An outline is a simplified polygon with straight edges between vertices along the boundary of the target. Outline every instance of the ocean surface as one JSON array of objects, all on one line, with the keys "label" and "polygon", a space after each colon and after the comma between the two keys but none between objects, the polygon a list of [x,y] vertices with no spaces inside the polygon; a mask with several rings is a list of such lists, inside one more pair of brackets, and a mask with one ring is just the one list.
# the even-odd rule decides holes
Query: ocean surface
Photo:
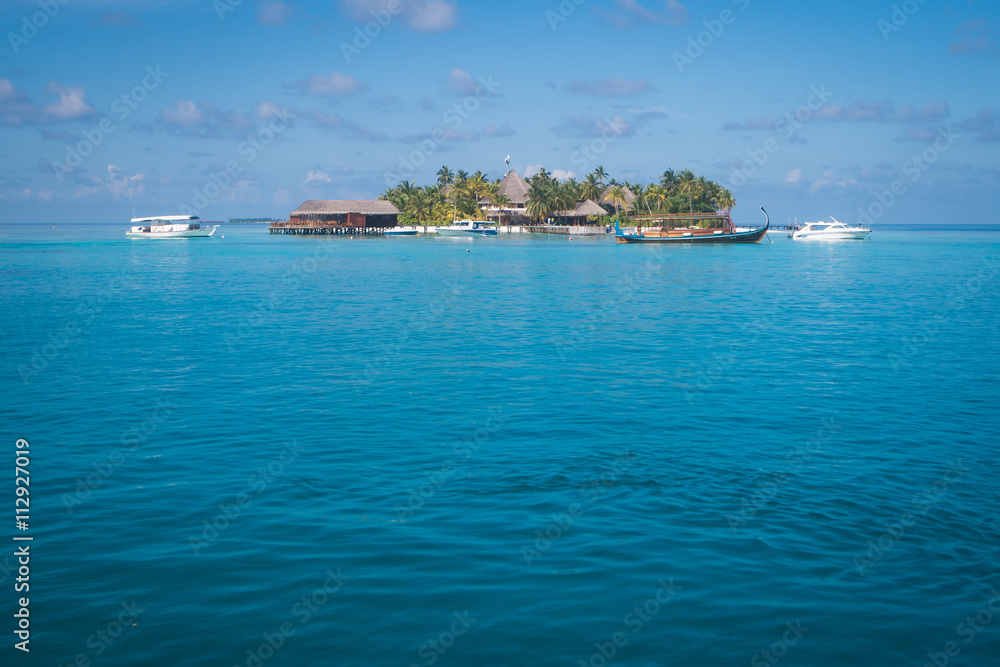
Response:
[{"label": "ocean surface", "polygon": [[[218,238],[169,241],[125,240],[123,225],[0,225],[2,404],[8,515],[0,566],[7,657],[14,656],[15,567],[13,536],[30,536],[31,665],[544,665],[997,665],[1000,657],[1000,232],[926,232],[877,229],[869,242],[794,243],[781,234],[756,246],[659,248],[616,244],[609,238],[503,236],[491,239],[271,237],[262,225],[223,225]],[[26,531],[15,529],[13,475],[17,438],[30,442],[30,522]]]}]

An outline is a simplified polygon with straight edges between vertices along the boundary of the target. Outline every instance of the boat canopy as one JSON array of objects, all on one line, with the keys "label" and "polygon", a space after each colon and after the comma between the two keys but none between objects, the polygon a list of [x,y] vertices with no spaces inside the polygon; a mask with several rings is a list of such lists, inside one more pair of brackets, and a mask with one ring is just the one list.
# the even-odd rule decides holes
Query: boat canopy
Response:
[{"label": "boat canopy", "polygon": [[192,215],[169,215],[165,216],[159,216],[135,218],[130,219],[132,223],[144,223],[163,222],[165,223],[190,221],[199,220],[198,216]]}]

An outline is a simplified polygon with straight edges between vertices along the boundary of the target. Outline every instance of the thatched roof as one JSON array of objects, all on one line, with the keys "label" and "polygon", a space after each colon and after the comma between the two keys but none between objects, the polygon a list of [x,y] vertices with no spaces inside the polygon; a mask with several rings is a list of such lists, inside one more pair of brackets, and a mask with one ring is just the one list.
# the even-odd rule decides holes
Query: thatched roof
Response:
[{"label": "thatched roof", "polygon": [[508,197],[510,203],[524,205],[527,201],[527,194],[531,187],[529,183],[515,172],[509,171],[499,185],[499,191]]},{"label": "thatched roof", "polygon": [[[636,196],[629,188],[622,186],[623,189],[627,207],[631,207],[636,200]],[[609,186],[600,194],[600,201],[603,202],[611,203],[608,197],[613,186]]]},{"label": "thatched roof", "polygon": [[307,200],[290,215],[327,214],[339,214],[356,213],[372,215],[385,215],[400,214],[399,209],[389,201],[385,200]]},{"label": "thatched roof", "polygon": [[600,206],[589,200],[586,200],[578,203],[573,210],[567,211],[558,211],[553,213],[553,217],[566,217],[597,216],[603,216],[608,214],[607,211]]}]

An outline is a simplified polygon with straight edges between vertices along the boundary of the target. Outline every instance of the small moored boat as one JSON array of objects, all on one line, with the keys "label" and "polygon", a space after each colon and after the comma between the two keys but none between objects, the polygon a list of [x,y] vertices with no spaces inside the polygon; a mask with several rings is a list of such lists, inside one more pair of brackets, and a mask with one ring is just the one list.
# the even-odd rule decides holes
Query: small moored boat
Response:
[{"label": "small moored boat", "polygon": [[418,235],[417,229],[412,230],[400,227],[388,229],[382,233],[386,236],[414,236]]},{"label": "small moored boat", "polygon": [[838,221],[831,216],[832,222],[818,222],[806,223],[803,228],[787,235],[794,240],[862,240],[869,237],[872,229],[861,226],[852,227]]},{"label": "small moored boat", "polygon": [[456,220],[451,225],[438,228],[437,233],[441,236],[496,236],[498,232],[495,224],[490,222],[469,220]]},{"label": "small moored boat", "polygon": [[191,215],[174,215],[172,216],[162,216],[138,218],[131,219],[132,227],[126,233],[127,238],[184,238],[211,237],[220,225],[208,225],[202,227],[197,216]]},{"label": "small moored boat", "polygon": [[[764,237],[769,228],[769,218],[765,210],[761,207],[767,222],[761,227],[737,230],[728,213],[679,215],[644,216],[633,218],[637,223],[634,232],[628,233],[621,230],[616,219],[615,228],[616,243],[718,244],[725,243],[756,244]],[[682,227],[670,225],[682,221],[688,222],[687,226]],[[650,227],[642,226],[641,223],[649,221],[655,225]]]}]

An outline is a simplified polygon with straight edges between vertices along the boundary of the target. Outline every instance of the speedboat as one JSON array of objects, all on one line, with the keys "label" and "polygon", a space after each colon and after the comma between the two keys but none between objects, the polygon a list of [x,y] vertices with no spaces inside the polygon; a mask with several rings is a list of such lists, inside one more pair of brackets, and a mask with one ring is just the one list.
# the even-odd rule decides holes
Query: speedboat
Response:
[{"label": "speedboat", "polygon": [[458,220],[447,226],[439,227],[437,231],[440,236],[496,236],[498,233],[495,224],[490,222],[469,220]]},{"label": "speedboat", "polygon": [[794,240],[836,240],[855,239],[862,240],[869,237],[872,229],[861,226],[852,227],[838,221],[831,216],[832,222],[818,222],[806,223],[803,228],[787,235]]},{"label": "speedboat", "polygon": [[382,235],[389,236],[414,236],[418,235],[417,229],[408,229],[404,227],[396,227],[394,228],[385,230]]},{"label": "speedboat", "polygon": [[178,238],[211,237],[220,225],[207,225],[203,227],[197,222],[199,218],[193,215],[174,215],[137,218],[131,219],[132,227],[126,233],[127,238]]}]

